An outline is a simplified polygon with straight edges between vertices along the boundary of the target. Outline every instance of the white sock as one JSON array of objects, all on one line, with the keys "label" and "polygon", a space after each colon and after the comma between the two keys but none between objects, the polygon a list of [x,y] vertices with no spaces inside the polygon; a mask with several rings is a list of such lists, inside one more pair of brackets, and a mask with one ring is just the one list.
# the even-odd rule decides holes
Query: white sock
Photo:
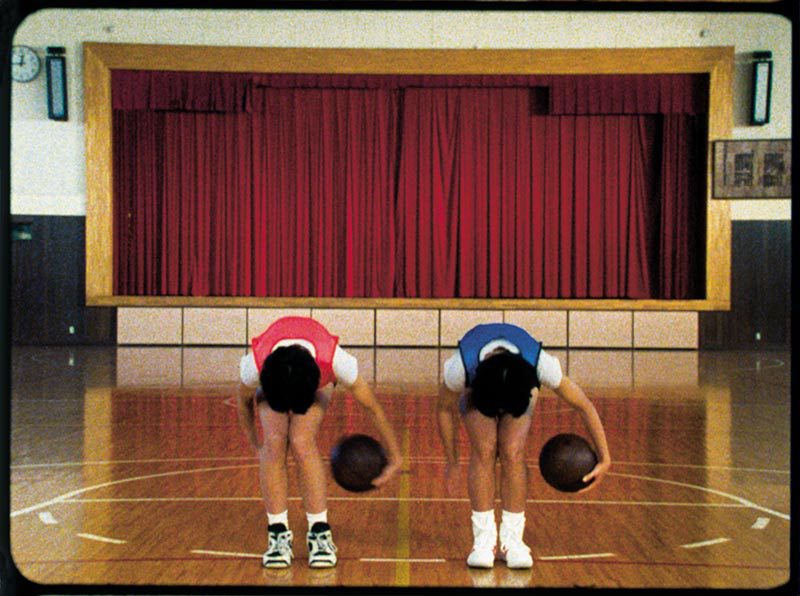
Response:
[{"label": "white sock", "polygon": [[314,523],[321,522],[327,523],[327,510],[323,511],[318,513],[306,513],[308,524],[309,530],[313,527]]},{"label": "white sock", "polygon": [[494,510],[486,511],[472,511],[471,518],[472,523],[473,535],[475,542],[487,547],[491,547],[496,542],[497,530],[494,514]]},{"label": "white sock", "polygon": [[288,529],[288,509],[280,513],[276,514],[267,513],[268,521],[268,525],[274,525],[272,524],[283,523]]},{"label": "white sock", "polygon": [[472,511],[471,520],[476,526],[482,529],[487,529],[495,525],[494,510],[490,510],[486,511]]},{"label": "white sock", "polygon": [[525,522],[525,511],[516,513],[503,510],[501,519],[500,530],[501,540],[503,536],[508,535],[519,537],[521,539],[524,532]]}]

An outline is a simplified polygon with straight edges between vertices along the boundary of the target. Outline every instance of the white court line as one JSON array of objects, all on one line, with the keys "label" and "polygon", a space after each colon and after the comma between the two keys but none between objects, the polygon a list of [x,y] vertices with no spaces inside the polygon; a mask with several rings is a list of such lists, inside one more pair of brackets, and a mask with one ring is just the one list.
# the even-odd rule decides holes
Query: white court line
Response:
[{"label": "white court line", "polygon": [[[248,465],[222,466],[182,470],[139,476],[101,483],[65,493],[54,498],[10,513],[11,518],[43,509],[97,489],[133,482],[158,478],[204,472],[217,472],[232,469],[240,469],[248,467],[258,467],[259,464],[246,464]],[[758,505],[735,495],[696,485],[657,478],[612,472],[607,472],[609,476],[624,477],[675,485],[698,490],[730,499],[743,505],[786,520],[790,520],[790,516]],[[375,499],[377,500],[396,501],[396,498]],[[462,501],[463,499],[451,499],[451,501]]]},{"label": "white court line", "polygon": [[258,554],[221,551],[195,549],[190,551],[191,553],[196,554],[201,554],[217,556],[240,557],[252,558],[256,558],[261,559],[262,555]]},{"label": "white court line", "polygon": [[730,538],[723,537],[719,538],[693,543],[681,545],[682,548],[689,549],[697,548],[719,544],[727,542],[731,540]]},{"label": "white court line", "polygon": [[[780,368],[785,366],[784,362],[778,359],[766,359],[762,360],[760,359],[755,362],[755,367],[751,368],[743,368],[735,369],[731,370],[732,373],[743,372],[759,371],[767,369],[776,368]],[[764,366],[762,366],[762,362],[771,363]]]},{"label": "white court line", "polygon": [[77,536],[87,539],[96,541],[101,542],[115,544],[126,544],[127,541],[91,534],[85,533],[78,533]]},{"label": "white court line", "polygon": [[580,559],[603,558],[615,557],[616,555],[613,553],[597,553],[593,554],[585,554],[569,555],[549,556],[545,556],[535,557],[539,560],[547,561],[558,560]]},{"label": "white court line", "polygon": [[758,517],[751,527],[753,529],[762,530],[766,528],[770,521],[770,519],[766,517]]},{"label": "white court line", "polygon": [[11,469],[29,469],[55,467],[72,467],[98,465],[119,465],[132,464],[155,463],[190,463],[202,461],[237,461],[248,460],[252,461],[257,459],[251,456],[240,456],[238,457],[223,457],[189,458],[136,459],[118,460],[103,460],[47,463],[10,465]]},{"label": "white court line", "polygon": [[[72,467],[91,466],[161,463],[187,463],[225,461],[258,461],[252,456],[234,457],[175,458],[153,459],[134,459],[63,462],[28,464],[15,464],[10,466],[11,469],[26,469]],[[677,468],[762,473],[784,474],[789,476],[790,470],[744,467],[704,465],[695,464],[619,461],[614,461],[614,466],[624,465],[646,467]],[[408,458],[409,463],[445,463],[446,459],[442,456],[417,456]],[[538,468],[538,458],[527,458],[525,462]],[[460,459],[459,463],[466,464],[469,459]],[[290,459],[287,465],[294,465],[294,460]],[[329,457],[323,455],[323,461],[328,461]]]},{"label": "white court line", "polygon": [[756,504],[744,498],[721,491],[697,485],[664,479],[613,472],[607,472],[607,475],[612,476],[624,477],[642,480],[657,482],[690,488],[724,497],[738,502],[746,506],[772,515],[786,520],[790,520],[790,516]]},{"label": "white court line", "polygon": [[52,514],[51,512],[41,512],[38,516],[41,522],[47,525],[54,525],[59,523]]},{"label": "white court line", "polygon": [[[526,499],[525,503],[538,504],[594,505],[637,506],[719,508],[728,508],[738,509],[750,507],[740,503],[670,502],[648,501],[619,501],[585,500]],[[253,502],[262,501],[262,497],[133,497],[129,498],[121,497],[119,498],[85,498],[63,499],[62,503],[101,503],[154,502]],[[357,497],[347,497],[327,496],[328,501],[358,501],[391,502],[469,502],[469,498],[431,497],[373,497],[369,496]],[[287,499],[293,501],[301,501],[303,497],[293,496]]]},{"label": "white court line", "polygon": [[133,477],[124,479],[106,482],[65,493],[47,501],[42,502],[10,513],[11,518],[49,507],[49,506],[60,503],[67,499],[98,489],[131,482],[199,472],[216,471],[231,469],[240,469],[244,467],[258,467],[259,464],[252,464],[248,465],[225,466],[174,471]]},{"label": "white court line", "polygon": [[422,558],[360,558],[359,562],[376,562],[380,563],[384,562],[389,563],[405,562],[412,563],[443,563],[447,560],[443,558],[432,558],[428,559]]}]

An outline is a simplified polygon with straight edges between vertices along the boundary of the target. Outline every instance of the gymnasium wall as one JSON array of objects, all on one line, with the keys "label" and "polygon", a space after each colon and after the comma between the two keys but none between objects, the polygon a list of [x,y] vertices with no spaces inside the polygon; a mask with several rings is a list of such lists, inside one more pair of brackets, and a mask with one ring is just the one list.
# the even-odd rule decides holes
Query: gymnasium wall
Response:
[{"label": "gymnasium wall", "polygon": [[[67,53],[70,121],[56,122],[47,119],[45,77],[12,86],[11,157],[11,214],[55,234],[63,217],[63,231],[80,226],[86,212],[86,193],[82,75],[82,44],[87,41],[129,43],[263,47],[447,48],[589,48],[734,46],[736,56],[732,139],[791,137],[791,22],[778,16],[758,13],[657,13],[461,11],[368,11],[276,10],[272,11],[78,10],[42,10],[29,16],[18,28],[13,42],[34,46],[43,57],[47,46],[65,46]],[[682,332],[661,347],[685,348],[702,347],[701,331],[710,330],[721,336],[727,314],[699,313],[541,311],[489,311],[423,310],[406,313],[410,318],[402,321],[403,310],[358,309],[346,314],[334,309],[316,309],[310,314],[331,319],[347,314],[347,333],[357,333],[353,345],[405,345],[408,327],[419,330],[413,341],[420,345],[444,345],[452,339],[452,320],[464,325],[477,317],[512,321],[516,317],[546,320],[559,346],[578,346],[590,341],[579,335],[582,325],[610,332],[613,347],[638,347],[653,320]],[[18,284],[65,285],[79,308],[48,316],[56,333],[28,329],[27,342],[97,341],[101,336],[124,343],[159,343],[168,336],[176,343],[218,343],[214,335],[218,319],[231,326],[233,336],[221,343],[245,344],[254,321],[268,314],[260,309],[212,309],[166,308],[159,312],[140,308],[81,309],[82,276],[59,277],[58,266],[23,271]],[[775,63],[770,124],[758,128],[748,125],[751,52],[771,50]],[[734,222],[764,222],[768,231],[791,219],[791,200],[731,200],[731,217]],[[83,234],[66,234],[56,258],[83,261]],[[31,259],[47,236],[37,232],[25,247],[13,246],[17,259]],[[388,332],[390,319],[402,317],[397,335]],[[160,325],[180,315],[180,330]],[[155,339],[135,336],[151,328],[158,331]],[[26,336],[25,325],[17,325],[15,339]],[[745,264],[737,262],[734,250],[733,276]],[[772,243],[788,242],[780,234]],[[206,334],[195,325],[207,325]]]}]

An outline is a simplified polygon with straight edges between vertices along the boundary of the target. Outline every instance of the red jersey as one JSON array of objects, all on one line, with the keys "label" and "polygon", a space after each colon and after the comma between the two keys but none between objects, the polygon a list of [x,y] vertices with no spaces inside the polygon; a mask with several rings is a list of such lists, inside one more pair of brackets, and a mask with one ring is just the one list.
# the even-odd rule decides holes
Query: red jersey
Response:
[{"label": "red jersey", "polygon": [[323,325],[311,318],[298,316],[288,316],[279,319],[274,322],[260,335],[251,340],[254,358],[259,371],[260,372],[266,359],[279,341],[287,339],[304,339],[313,345],[316,353],[315,360],[320,369],[320,388],[335,380],[332,363],[339,338],[329,333]]}]

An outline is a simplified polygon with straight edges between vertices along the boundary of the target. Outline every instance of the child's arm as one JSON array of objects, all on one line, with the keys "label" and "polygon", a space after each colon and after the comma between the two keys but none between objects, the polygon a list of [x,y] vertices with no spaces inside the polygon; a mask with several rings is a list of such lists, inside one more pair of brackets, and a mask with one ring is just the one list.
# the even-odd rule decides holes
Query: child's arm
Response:
[{"label": "child's arm", "polygon": [[444,450],[448,465],[458,464],[457,434],[459,418],[458,415],[458,394],[449,389],[445,384],[440,387],[438,398],[436,404],[436,415],[439,434]]},{"label": "child's arm", "polygon": [[356,400],[369,411],[386,448],[388,463],[381,474],[372,482],[376,487],[385,483],[398,472],[402,464],[402,458],[397,440],[393,428],[386,417],[383,408],[366,381],[360,375],[349,389]]},{"label": "child's arm", "polygon": [[594,481],[591,486],[595,486],[602,478],[610,467],[611,460],[603,425],[594,406],[579,386],[566,376],[564,376],[558,388],[554,389],[555,393],[572,407],[580,412],[583,422],[593,441],[598,457],[598,462],[594,469],[583,478],[584,482]]},{"label": "child's arm", "polygon": [[436,404],[436,416],[439,435],[446,457],[445,477],[447,494],[451,495],[455,493],[455,489],[459,479],[458,456],[458,434],[460,418],[459,413],[459,394],[451,390],[444,383],[440,388]]},{"label": "child's arm", "polygon": [[249,442],[256,450],[260,449],[260,443],[256,429],[254,404],[255,393],[254,389],[240,382],[237,397],[237,411],[239,424],[247,437]]}]

